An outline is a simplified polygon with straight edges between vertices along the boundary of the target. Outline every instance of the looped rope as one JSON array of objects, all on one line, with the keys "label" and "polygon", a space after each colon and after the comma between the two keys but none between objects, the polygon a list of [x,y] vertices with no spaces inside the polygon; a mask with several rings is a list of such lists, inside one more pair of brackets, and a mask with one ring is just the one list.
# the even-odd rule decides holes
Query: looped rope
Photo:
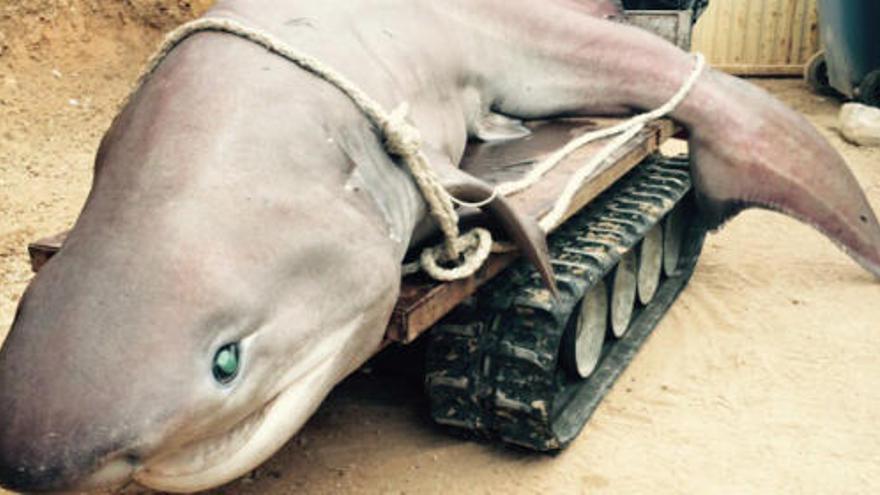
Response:
[{"label": "looped rope", "polygon": [[456,205],[464,207],[477,208],[482,208],[490,204],[494,201],[499,197],[499,191],[495,187],[489,196],[485,199],[481,201],[475,202],[470,202],[464,201],[454,197],[455,196],[450,196],[452,202]]},{"label": "looped rope", "polygon": [[[453,281],[468,277],[475,273],[481,267],[491,254],[493,245],[491,233],[483,228],[476,228],[456,239],[457,247],[460,251],[461,259],[449,259],[442,251],[440,246],[430,247],[422,251],[419,261],[422,269],[433,278],[440,281]],[[440,263],[451,263],[459,263],[451,268],[444,267]]]}]

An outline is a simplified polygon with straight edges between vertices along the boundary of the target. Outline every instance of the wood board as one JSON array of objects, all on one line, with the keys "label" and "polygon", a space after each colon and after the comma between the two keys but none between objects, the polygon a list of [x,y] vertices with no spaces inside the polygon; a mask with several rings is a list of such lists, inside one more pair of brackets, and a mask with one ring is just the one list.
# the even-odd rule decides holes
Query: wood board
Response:
[{"label": "wood board", "polygon": [[693,35],[693,49],[705,54],[710,64],[720,70],[742,76],[802,76],[805,63],[821,49],[817,0],[712,0],[707,9],[696,25]]}]

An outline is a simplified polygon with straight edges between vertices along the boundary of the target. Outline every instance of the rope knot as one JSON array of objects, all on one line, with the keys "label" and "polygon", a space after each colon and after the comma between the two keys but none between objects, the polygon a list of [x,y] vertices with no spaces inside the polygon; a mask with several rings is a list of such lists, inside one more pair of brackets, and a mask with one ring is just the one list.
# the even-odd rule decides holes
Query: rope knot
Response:
[{"label": "rope knot", "polygon": [[457,259],[450,259],[443,245],[427,248],[422,251],[420,258],[421,268],[430,276],[436,280],[448,282],[465,278],[477,272],[491,254],[493,243],[491,234],[488,230],[481,228],[476,228],[457,238],[453,241],[459,253]]},{"label": "rope knot", "polygon": [[420,133],[417,128],[408,122],[407,117],[409,110],[409,104],[403,103],[395,109],[381,125],[386,150],[392,155],[400,157],[410,157],[419,153],[422,145],[422,138]]}]

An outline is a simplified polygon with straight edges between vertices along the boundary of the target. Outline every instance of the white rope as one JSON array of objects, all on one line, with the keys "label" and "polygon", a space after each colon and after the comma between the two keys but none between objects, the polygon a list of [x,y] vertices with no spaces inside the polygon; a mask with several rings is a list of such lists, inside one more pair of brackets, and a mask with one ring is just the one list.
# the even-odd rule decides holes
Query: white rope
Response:
[{"label": "white rope", "polygon": [[469,202],[461,200],[451,195],[450,196],[451,201],[458,206],[465,207],[478,208],[482,208],[489,205],[499,197],[499,192],[497,188],[492,190],[492,193],[485,199],[481,201],[477,202]]},{"label": "white rope", "polygon": [[[481,267],[491,249],[492,239],[488,232],[472,232],[464,236],[459,234],[458,219],[450,194],[443,188],[421,148],[422,140],[419,131],[407,121],[409,107],[405,102],[390,113],[343,75],[315,58],[300,52],[274,36],[230,19],[214,18],[202,18],[182,25],[167,35],[159,49],[150,59],[137,84],[138,89],[174,48],[191,35],[201,32],[210,31],[231,34],[252,42],[294,63],[303,69],[335,86],[350,98],[380,132],[387,152],[401,159],[408,167],[445,239],[443,249],[427,249],[422,257],[423,262],[427,259],[432,260],[425,268],[431,276],[439,280],[448,280],[468,277]],[[457,265],[450,268],[443,267],[440,263]]]},{"label": "white rope", "polygon": [[441,252],[442,246],[430,247],[422,251],[419,261],[422,269],[436,280],[447,282],[466,278],[474,274],[488,258],[491,253],[493,244],[490,232],[483,228],[474,228],[462,237],[463,243],[462,248],[464,252],[472,253],[472,259],[478,262],[474,270],[466,263],[462,263],[447,269],[439,264],[444,258]]},{"label": "white rope", "polygon": [[539,226],[547,234],[562,222],[575,196],[583,184],[590,178],[601,172],[599,168],[609,158],[644,129],[645,124],[641,123],[633,126],[625,131],[610,142],[584,165],[576,171],[567,183],[563,192],[555,202],[553,207],[539,222]]},{"label": "white rope", "polygon": [[616,125],[587,133],[574,139],[534,167],[530,172],[520,179],[500,184],[496,190],[505,197],[526,189],[537,183],[547,173],[554,168],[564,159],[582,147],[597,140],[620,135],[607,144],[585,164],[577,170],[569,180],[563,192],[555,202],[553,208],[538,223],[545,232],[549,232],[560,224],[582,184],[604,170],[599,168],[629,141],[645,128],[648,123],[666,116],[673,112],[690,93],[705,68],[705,57],[699,52],[695,56],[695,65],[689,77],[672,98],[660,107],[652,111],[638,115]]},{"label": "white rope", "polygon": [[[437,280],[448,281],[466,278],[478,270],[493,251],[492,236],[486,229],[477,228],[461,236],[454,204],[479,208],[488,205],[499,196],[515,194],[537,183],[542,177],[575,151],[596,140],[618,135],[574,174],[549,213],[540,220],[539,225],[547,233],[561,222],[582,184],[599,172],[602,165],[650,122],[668,115],[687,97],[705,67],[705,57],[697,53],[694,71],[676,94],[663,106],[611,127],[588,133],[575,139],[540,163],[520,180],[499,184],[487,200],[471,203],[453,198],[441,185],[421,148],[422,142],[420,132],[406,120],[410,107],[404,102],[390,113],[345,77],[317,59],[298,51],[272,35],[230,19],[202,18],[182,25],[167,35],[159,49],[150,59],[134,90],[141,86],[175,47],[188,37],[199,32],[211,31],[231,34],[252,42],[294,63],[303,69],[335,86],[350,98],[380,132],[386,152],[401,159],[409,169],[445,239],[443,246],[424,249],[418,261],[424,271]],[[495,245],[496,251],[505,252],[511,248],[507,245]],[[406,273],[415,270],[415,263],[404,266]]]}]

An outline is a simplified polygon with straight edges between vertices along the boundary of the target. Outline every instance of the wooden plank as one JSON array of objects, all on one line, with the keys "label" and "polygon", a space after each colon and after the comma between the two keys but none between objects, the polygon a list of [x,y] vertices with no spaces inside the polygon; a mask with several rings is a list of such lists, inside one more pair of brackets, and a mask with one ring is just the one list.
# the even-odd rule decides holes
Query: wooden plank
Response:
[{"label": "wooden plank", "polygon": [[714,68],[730,74],[740,76],[758,76],[769,77],[774,76],[797,77],[803,77],[804,65],[721,65]]},{"label": "wooden plank", "polygon": [[736,29],[737,13],[743,2],[724,2],[721,6],[721,17],[720,25],[723,26],[722,30],[718,35],[722,37],[723,43],[722,42],[723,50],[720,55],[724,61],[736,60],[736,54],[742,41],[742,37],[738,36],[733,36],[730,34],[742,32]]},{"label": "wooden plank", "polygon": [[792,7],[790,33],[790,45],[789,43],[786,64],[797,64],[801,59],[801,54],[803,47],[806,18],[808,2],[798,1]]},{"label": "wooden plank", "polygon": [[819,19],[817,0],[809,0],[803,28],[803,42],[800,51],[799,61],[809,61],[812,56],[821,50]]},{"label": "wooden plank", "polygon": [[[419,274],[402,280],[400,296],[387,330],[386,341],[409,343],[440,320],[445,315],[477,290],[480,286],[500,273],[518,257],[516,252],[492,256],[478,273],[467,279],[449,283],[439,283]],[[534,134],[523,140],[470,146],[462,165],[464,169],[491,182],[514,180],[529,170],[531,165],[554,151],[578,135],[601,126],[617,123],[619,119],[569,119],[560,121],[528,123]],[[600,194],[652,153],[678,129],[670,121],[664,120],[651,124],[606,161],[606,169],[582,186],[565,216],[566,220]],[[524,214],[539,218],[552,208],[554,202],[566,185],[569,177],[606,144],[608,139],[589,144],[572,154],[534,186],[509,198],[515,206]],[[34,271],[38,271],[62,246],[67,233],[63,233],[29,244],[29,250]]]},{"label": "wooden plank", "polygon": [[499,274],[518,258],[518,254],[508,253],[499,255],[492,255],[475,275],[466,279],[445,283],[433,281],[422,275],[405,278],[402,284],[399,298],[386,331],[386,340],[404,343],[410,343],[435,324],[459,304],[476,292],[478,288]]},{"label": "wooden plank", "polygon": [[745,27],[742,36],[745,48],[742,59],[732,62],[728,61],[727,64],[738,65],[754,63],[758,60],[764,36],[765,28],[763,21],[763,17],[765,8],[764,2],[751,2],[746,2]]},{"label": "wooden plank", "polygon": [[703,52],[714,67],[739,75],[795,75],[820,48],[817,25],[817,0],[713,0],[697,24],[694,36],[694,49]]}]

